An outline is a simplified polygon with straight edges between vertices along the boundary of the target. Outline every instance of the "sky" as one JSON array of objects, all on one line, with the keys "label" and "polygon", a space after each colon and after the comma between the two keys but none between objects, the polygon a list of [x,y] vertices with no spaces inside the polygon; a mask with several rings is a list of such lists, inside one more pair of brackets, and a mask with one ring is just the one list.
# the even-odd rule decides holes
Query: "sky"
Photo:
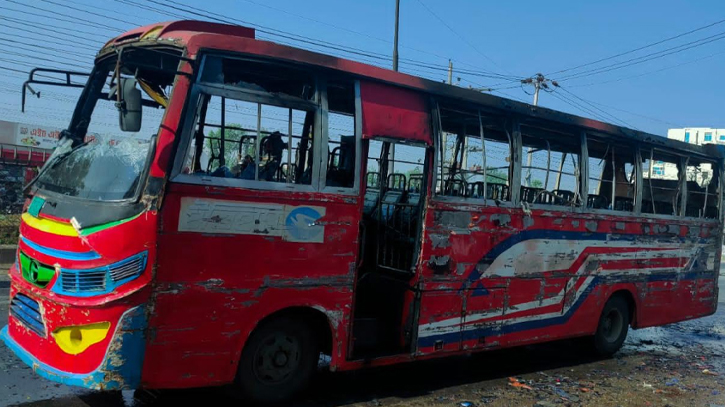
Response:
[{"label": "sky", "polygon": [[[608,72],[587,72],[725,32],[725,4],[721,1],[626,1],[612,0],[605,2],[569,1],[538,2],[530,1],[400,0],[400,70],[440,81],[446,79],[448,60],[452,60],[456,85],[495,89],[495,95],[531,102],[533,88],[519,81],[540,72],[561,85],[552,93],[541,92],[538,105],[626,126],[664,136],[671,127],[725,127],[724,81],[718,79],[725,61],[725,38],[694,48]],[[47,124],[62,127],[68,123],[78,90],[42,88],[40,99],[29,98],[27,114],[20,114],[20,86],[30,68],[37,66],[89,70],[95,51],[107,40],[134,26],[184,17],[197,18],[187,6],[195,7],[209,16],[263,27],[258,37],[391,68],[395,0],[350,1],[346,0],[220,0],[214,1],[176,0],[172,2],[135,0],[0,0],[0,120]],[[568,69],[622,53],[714,23],[712,27],[640,51],[573,70]],[[304,39],[305,43],[275,35],[277,29]],[[579,72],[580,78],[566,78]]]}]

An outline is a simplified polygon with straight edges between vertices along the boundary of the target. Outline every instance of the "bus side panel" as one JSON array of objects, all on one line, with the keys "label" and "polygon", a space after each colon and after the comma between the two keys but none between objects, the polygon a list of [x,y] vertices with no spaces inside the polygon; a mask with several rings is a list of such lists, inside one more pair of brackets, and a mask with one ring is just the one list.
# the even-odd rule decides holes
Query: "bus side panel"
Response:
[{"label": "bus side panel", "polygon": [[[259,321],[277,311],[293,307],[303,307],[320,311],[328,320],[333,336],[332,365],[336,364],[344,354],[349,323],[354,270],[357,259],[358,209],[356,198],[322,200],[317,197],[268,191],[218,190],[218,194],[210,196],[208,187],[171,184],[165,198],[159,235],[159,252],[152,314],[149,322],[150,332],[142,380],[145,387],[170,388],[224,384],[233,381],[243,344]],[[306,228],[314,222],[304,218],[302,226],[289,223],[296,213],[309,214],[307,207],[324,215],[316,221],[325,224],[323,231],[294,230],[295,226]]]},{"label": "bus side panel", "polygon": [[441,310],[435,320],[421,319],[420,333],[432,332],[429,328],[433,322],[438,329],[435,335],[419,335],[419,348],[449,338],[460,326],[462,349],[500,347],[594,334],[603,306],[613,293],[620,291],[632,299],[636,308],[634,323],[637,327],[657,325],[708,315],[714,311],[717,248],[713,221],[707,226],[696,220],[648,219],[626,216],[580,213],[568,208],[534,209],[529,216],[521,210],[453,203],[436,202],[436,214],[427,228],[423,249],[424,278],[434,278],[439,281],[457,282],[463,297],[463,317],[446,317]]}]

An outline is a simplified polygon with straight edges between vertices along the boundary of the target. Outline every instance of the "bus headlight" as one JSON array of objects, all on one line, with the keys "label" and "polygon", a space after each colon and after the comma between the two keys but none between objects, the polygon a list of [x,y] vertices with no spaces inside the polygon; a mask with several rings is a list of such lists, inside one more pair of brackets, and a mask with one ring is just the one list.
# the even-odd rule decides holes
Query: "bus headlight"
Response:
[{"label": "bus headlight", "polygon": [[72,355],[80,354],[93,344],[100,342],[106,337],[110,327],[110,322],[103,322],[85,325],[61,327],[51,333],[60,348],[65,352]]}]

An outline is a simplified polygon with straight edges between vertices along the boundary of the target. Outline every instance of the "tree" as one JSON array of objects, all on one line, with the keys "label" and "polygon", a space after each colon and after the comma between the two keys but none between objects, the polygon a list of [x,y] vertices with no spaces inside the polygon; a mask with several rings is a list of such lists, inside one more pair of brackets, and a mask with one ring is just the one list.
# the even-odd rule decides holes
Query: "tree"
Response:
[{"label": "tree", "polygon": [[541,180],[536,179],[531,181],[531,187],[536,188],[543,188],[543,184]]},{"label": "tree", "polygon": [[[230,124],[230,128],[225,128],[224,147],[224,153],[225,163],[227,167],[231,167],[237,164],[247,155],[254,157],[256,156],[254,138],[248,138],[242,147],[240,158],[240,140],[245,136],[256,136],[256,132],[252,131],[240,130],[241,125],[237,124]],[[207,144],[206,148],[214,154],[219,154],[220,149],[221,129],[216,129],[208,132],[206,138]],[[219,166],[219,161],[215,160],[215,164]]]}]

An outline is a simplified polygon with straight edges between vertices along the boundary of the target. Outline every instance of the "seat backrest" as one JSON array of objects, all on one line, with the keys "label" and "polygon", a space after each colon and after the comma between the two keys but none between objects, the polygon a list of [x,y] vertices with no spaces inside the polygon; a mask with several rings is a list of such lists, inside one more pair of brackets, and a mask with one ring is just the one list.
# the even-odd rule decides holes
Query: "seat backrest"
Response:
[{"label": "seat backrest", "polygon": [[505,184],[499,183],[487,183],[486,188],[487,189],[486,194],[487,199],[501,200],[501,201],[509,199],[509,186]]},{"label": "seat backrest", "polygon": [[537,198],[537,194],[544,189],[538,188],[528,187],[522,186],[521,189],[521,201],[523,202],[534,203],[534,202]]},{"label": "seat backrest", "polygon": [[589,194],[587,198],[587,207],[595,209],[607,209],[609,205],[608,199],[604,196],[596,194]]},{"label": "seat backrest", "polygon": [[633,198],[623,197],[615,197],[614,208],[614,210],[624,211],[628,211],[630,212],[634,210],[634,202]]},{"label": "seat backrest", "polygon": [[561,198],[563,202],[558,202],[556,203],[567,204],[572,203],[575,199],[576,195],[573,191],[563,190],[558,189],[552,191],[553,194]]}]

